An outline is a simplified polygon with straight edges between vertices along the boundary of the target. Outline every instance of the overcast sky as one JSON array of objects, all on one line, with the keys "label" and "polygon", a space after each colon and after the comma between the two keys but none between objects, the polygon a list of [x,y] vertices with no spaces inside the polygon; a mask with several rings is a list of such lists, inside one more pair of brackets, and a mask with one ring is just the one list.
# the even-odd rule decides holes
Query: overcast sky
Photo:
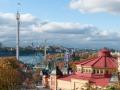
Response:
[{"label": "overcast sky", "polygon": [[52,44],[63,45],[69,47],[93,48],[109,47],[116,48],[120,48],[120,0],[0,0],[0,42],[7,46],[15,46],[16,34],[16,20],[15,16],[17,9],[17,2],[21,2],[21,7],[19,8],[21,15],[21,20],[20,37],[21,45],[25,45],[29,44],[33,42],[37,44],[42,43],[46,38],[48,41],[48,43]]}]

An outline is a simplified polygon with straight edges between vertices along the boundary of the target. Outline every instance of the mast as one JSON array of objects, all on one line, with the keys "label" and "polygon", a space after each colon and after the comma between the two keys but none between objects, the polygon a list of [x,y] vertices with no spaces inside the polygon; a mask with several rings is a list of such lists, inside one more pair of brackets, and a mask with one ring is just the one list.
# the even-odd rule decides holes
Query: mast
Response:
[{"label": "mast", "polygon": [[44,61],[47,68],[48,61],[47,63],[47,59],[46,56],[47,54],[46,55],[47,46],[46,48],[47,45],[46,44],[47,40],[45,40],[44,49]]},{"label": "mast", "polygon": [[[20,14],[18,9],[16,15],[17,25],[16,38],[16,59],[19,60],[19,45],[20,37],[19,39],[20,26]],[[20,4],[21,3],[16,4],[19,6]]]},{"label": "mast", "polygon": [[69,67],[69,51],[68,53],[67,49],[65,49],[65,53],[64,58],[65,62],[66,66],[65,64],[67,70],[67,74],[69,74],[69,69],[68,71]]}]

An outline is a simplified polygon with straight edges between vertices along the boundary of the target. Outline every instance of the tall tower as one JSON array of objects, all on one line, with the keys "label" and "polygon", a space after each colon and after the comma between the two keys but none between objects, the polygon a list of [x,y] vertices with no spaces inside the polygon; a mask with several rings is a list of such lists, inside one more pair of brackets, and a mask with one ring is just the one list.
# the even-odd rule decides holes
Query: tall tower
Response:
[{"label": "tall tower", "polygon": [[[19,38],[20,26],[20,14],[18,9],[16,15],[17,25],[16,38],[16,59],[19,60],[19,40],[20,42]],[[21,3],[16,4],[19,6],[20,4]]]},{"label": "tall tower", "polygon": [[69,67],[69,52],[66,50],[64,57],[64,58],[66,65],[66,74],[69,74],[69,69],[68,71]]},{"label": "tall tower", "polygon": [[47,40],[45,40],[44,47],[44,61],[46,66],[46,68],[48,64],[46,56],[47,54],[46,55],[47,47]]}]

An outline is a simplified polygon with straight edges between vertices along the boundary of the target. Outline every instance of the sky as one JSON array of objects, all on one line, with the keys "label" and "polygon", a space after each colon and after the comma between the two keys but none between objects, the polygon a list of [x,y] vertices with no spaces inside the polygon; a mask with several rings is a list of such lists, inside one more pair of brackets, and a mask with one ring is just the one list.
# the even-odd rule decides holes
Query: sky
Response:
[{"label": "sky", "polygon": [[[119,49],[120,39],[120,0],[0,0],[0,42],[5,46],[10,46],[14,47],[16,43],[16,33],[17,29],[16,22],[16,14],[17,10],[19,10],[21,15],[21,20],[20,18],[21,23],[20,30],[20,45],[23,46],[33,43],[36,45],[43,44],[45,39],[47,39],[47,43],[49,44],[58,45],[62,45],[68,47],[90,48],[99,48],[106,47],[115,48]],[[19,1],[21,4],[18,8],[17,4]]]}]

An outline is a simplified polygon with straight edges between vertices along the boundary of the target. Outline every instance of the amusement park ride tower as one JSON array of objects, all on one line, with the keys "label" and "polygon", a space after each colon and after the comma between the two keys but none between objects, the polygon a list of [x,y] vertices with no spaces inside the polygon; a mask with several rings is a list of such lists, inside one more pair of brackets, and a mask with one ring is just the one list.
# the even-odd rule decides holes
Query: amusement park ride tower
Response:
[{"label": "amusement park ride tower", "polygon": [[[17,11],[16,18],[17,22],[17,26],[16,39],[16,59],[19,60],[19,41],[20,41],[19,37],[20,27],[20,16],[19,9]],[[19,8],[20,5],[20,3],[17,4]]]}]

